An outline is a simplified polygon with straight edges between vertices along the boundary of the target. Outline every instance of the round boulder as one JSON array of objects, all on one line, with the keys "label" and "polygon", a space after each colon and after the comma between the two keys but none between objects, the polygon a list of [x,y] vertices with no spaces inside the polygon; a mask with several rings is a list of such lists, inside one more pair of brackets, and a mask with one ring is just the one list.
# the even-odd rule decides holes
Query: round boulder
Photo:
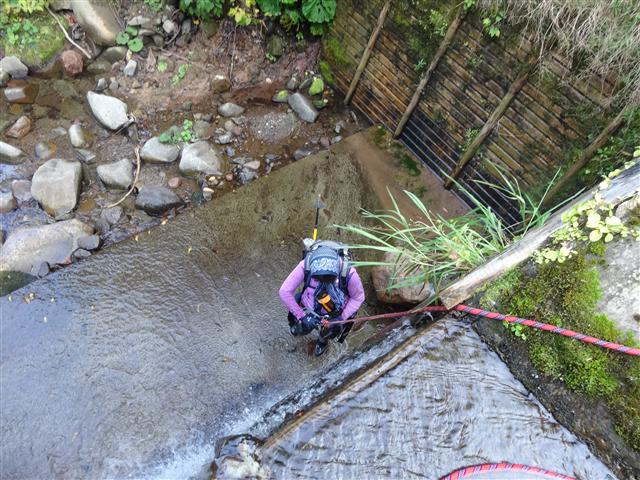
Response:
[{"label": "round boulder", "polygon": [[35,173],[32,180],[31,191],[32,196],[40,203],[44,210],[52,216],[56,216],[67,213],[74,209],[78,201],[79,194],[82,175],[82,168],[80,162],[76,161],[69,161],[61,159],[51,159],[41,166]]}]

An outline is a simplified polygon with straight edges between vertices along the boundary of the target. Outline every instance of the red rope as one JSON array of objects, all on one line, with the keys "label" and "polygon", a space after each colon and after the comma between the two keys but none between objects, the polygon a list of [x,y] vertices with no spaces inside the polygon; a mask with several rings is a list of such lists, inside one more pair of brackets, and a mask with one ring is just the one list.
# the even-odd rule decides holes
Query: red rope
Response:
[{"label": "red rope", "polygon": [[538,474],[542,475],[545,478],[549,478],[567,480],[576,480],[575,478],[562,474],[536,467],[529,466],[521,464],[513,464],[505,462],[497,464],[484,464],[471,466],[460,469],[440,478],[439,480],[460,480],[458,479],[473,477],[475,474],[498,471],[517,471]]},{"label": "red rope", "polygon": [[[594,337],[589,336],[567,329],[553,325],[540,322],[483,310],[460,304],[451,309],[473,315],[510,323],[515,323],[575,339],[583,342],[629,355],[640,356],[640,349],[629,347],[612,342],[608,342]],[[348,323],[352,322],[357,323],[361,323],[367,321],[394,318],[420,313],[431,312],[445,312],[449,311],[446,307],[438,306],[429,306],[418,309],[370,316],[358,317],[352,319],[332,321],[332,325]]]}]

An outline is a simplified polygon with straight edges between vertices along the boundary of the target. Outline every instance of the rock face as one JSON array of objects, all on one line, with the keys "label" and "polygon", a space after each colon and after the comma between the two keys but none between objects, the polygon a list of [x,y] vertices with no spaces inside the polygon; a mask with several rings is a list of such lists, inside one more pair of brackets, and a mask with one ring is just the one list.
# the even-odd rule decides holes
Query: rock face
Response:
[{"label": "rock face", "polygon": [[97,173],[102,182],[108,187],[118,189],[127,189],[133,183],[133,164],[127,159],[122,159],[120,161],[108,164],[101,165],[97,167]]},{"label": "rock face", "polygon": [[159,186],[145,186],[140,189],[135,202],[135,207],[144,210],[147,214],[157,216],[162,214],[172,208],[178,207],[183,204],[182,200],[172,191],[165,187]]},{"label": "rock face", "polygon": [[0,141],[0,162],[7,163],[17,163],[24,154],[21,150],[6,143]]},{"label": "rock face", "polygon": [[82,55],[75,50],[66,50],[61,54],[61,58],[63,69],[66,75],[73,76],[79,75],[81,72],[82,74],[84,64]]},{"label": "rock face", "polygon": [[160,142],[159,137],[153,137],[146,142],[140,152],[141,159],[149,162],[168,163],[174,162],[180,155],[180,146]]},{"label": "rock face", "polygon": [[184,172],[200,172],[211,175],[221,175],[221,161],[216,151],[205,141],[201,141],[185,146],[183,150],[179,166],[180,170]]},{"label": "rock face", "polygon": [[75,219],[47,225],[18,228],[10,234],[2,248],[0,255],[0,271],[18,271],[26,273],[31,273],[34,266],[39,267],[44,261],[50,265],[69,263],[71,254],[78,248],[78,239],[93,234],[93,228]]},{"label": "rock face", "polygon": [[99,94],[89,91],[87,97],[91,110],[98,121],[105,127],[112,130],[118,130],[130,121],[127,114],[128,109],[127,105],[119,99],[107,95]]},{"label": "rock face", "polygon": [[68,212],[74,209],[77,203],[80,191],[80,186],[82,175],[82,171],[81,164],[76,161],[69,161],[61,159],[51,159],[41,166],[35,173],[32,180],[31,193],[34,197],[50,215],[57,216]]},{"label": "rock face", "polygon": [[4,192],[0,191],[0,213],[7,213],[11,211],[16,208],[17,204],[12,192]]},{"label": "rock face", "polygon": [[32,122],[28,116],[22,115],[6,133],[7,136],[18,139],[23,137],[31,131],[32,126]]},{"label": "rock face", "polygon": [[4,72],[8,74],[11,78],[16,79],[25,78],[28,74],[28,69],[17,57],[13,56],[8,56],[0,60],[0,72]]},{"label": "rock face", "polygon": [[96,0],[71,0],[71,5],[75,17],[78,22],[97,45],[104,46],[113,46],[116,42],[116,37],[121,29],[116,15],[108,2]]},{"label": "rock face", "polygon": [[[395,289],[387,288],[392,284],[401,282],[407,276],[402,273],[406,265],[406,261],[402,257],[395,265],[387,266],[377,266],[372,268],[371,274],[373,283],[378,299],[382,302],[390,304],[400,304],[405,303],[416,304],[425,300],[434,293],[433,287],[428,283],[422,283],[414,286]],[[397,258],[394,254],[386,253],[383,261],[391,263],[395,263]],[[414,271],[408,275],[413,276],[420,273]]]},{"label": "rock face", "polygon": [[293,109],[300,118],[305,121],[311,123],[315,122],[319,114],[317,110],[313,105],[310,99],[309,99],[300,93],[296,93],[289,96],[288,99],[289,106]]},{"label": "rock face", "polygon": [[226,117],[232,117],[240,115],[244,113],[245,109],[242,107],[233,103],[228,103],[218,106],[218,112],[221,116]]}]

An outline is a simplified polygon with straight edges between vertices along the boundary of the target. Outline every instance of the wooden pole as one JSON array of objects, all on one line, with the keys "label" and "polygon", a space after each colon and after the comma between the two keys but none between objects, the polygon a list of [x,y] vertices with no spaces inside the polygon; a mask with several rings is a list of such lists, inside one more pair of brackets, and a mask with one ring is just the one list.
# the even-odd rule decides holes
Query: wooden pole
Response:
[{"label": "wooden pole", "polygon": [[526,83],[538,59],[538,55],[532,55],[521,72],[511,85],[509,89],[493,112],[476,137],[462,155],[450,176],[444,183],[444,187],[447,189],[451,187],[454,180],[458,177],[465,166],[475,155],[480,146],[493,130],[514,98]]},{"label": "wooden pole", "polygon": [[384,5],[379,15],[377,24],[369,39],[368,43],[364,51],[349,88],[344,100],[345,105],[349,104],[367,64],[378,37],[383,27],[391,2],[387,0]]},{"label": "wooden pole", "polygon": [[428,83],[433,73],[447,50],[464,18],[465,13],[461,10],[450,24],[447,31],[434,56],[431,61],[427,70],[418,85],[407,107],[394,132],[394,138],[399,137],[410,117],[420,100],[421,94]]},{"label": "wooden pole", "polygon": [[601,148],[605,145],[609,138],[624,122],[625,115],[629,108],[625,106],[618,114],[600,133],[596,139],[585,149],[579,154],[575,161],[570,167],[558,180],[551,188],[543,201],[543,206],[548,205],[549,201],[565,186],[567,182],[579,172],[597,152]]}]

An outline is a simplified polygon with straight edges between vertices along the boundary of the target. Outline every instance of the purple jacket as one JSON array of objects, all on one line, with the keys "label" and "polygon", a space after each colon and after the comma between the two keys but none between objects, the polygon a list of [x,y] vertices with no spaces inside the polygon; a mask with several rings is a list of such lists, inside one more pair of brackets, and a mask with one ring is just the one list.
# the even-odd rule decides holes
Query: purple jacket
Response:
[{"label": "purple jacket", "polygon": [[[304,280],[304,259],[294,269],[284,281],[279,291],[279,295],[282,301],[287,308],[297,319],[301,319],[305,315],[302,307],[296,302],[295,293],[299,286],[303,284]],[[340,317],[341,320],[345,320],[355,314],[365,300],[364,288],[357,272],[354,267],[350,267],[348,276],[347,293],[347,301]],[[314,292],[319,283],[315,278],[310,278],[309,287],[303,292],[301,300],[302,305],[313,311],[314,305]],[[336,279],[336,286],[340,280]]]}]

